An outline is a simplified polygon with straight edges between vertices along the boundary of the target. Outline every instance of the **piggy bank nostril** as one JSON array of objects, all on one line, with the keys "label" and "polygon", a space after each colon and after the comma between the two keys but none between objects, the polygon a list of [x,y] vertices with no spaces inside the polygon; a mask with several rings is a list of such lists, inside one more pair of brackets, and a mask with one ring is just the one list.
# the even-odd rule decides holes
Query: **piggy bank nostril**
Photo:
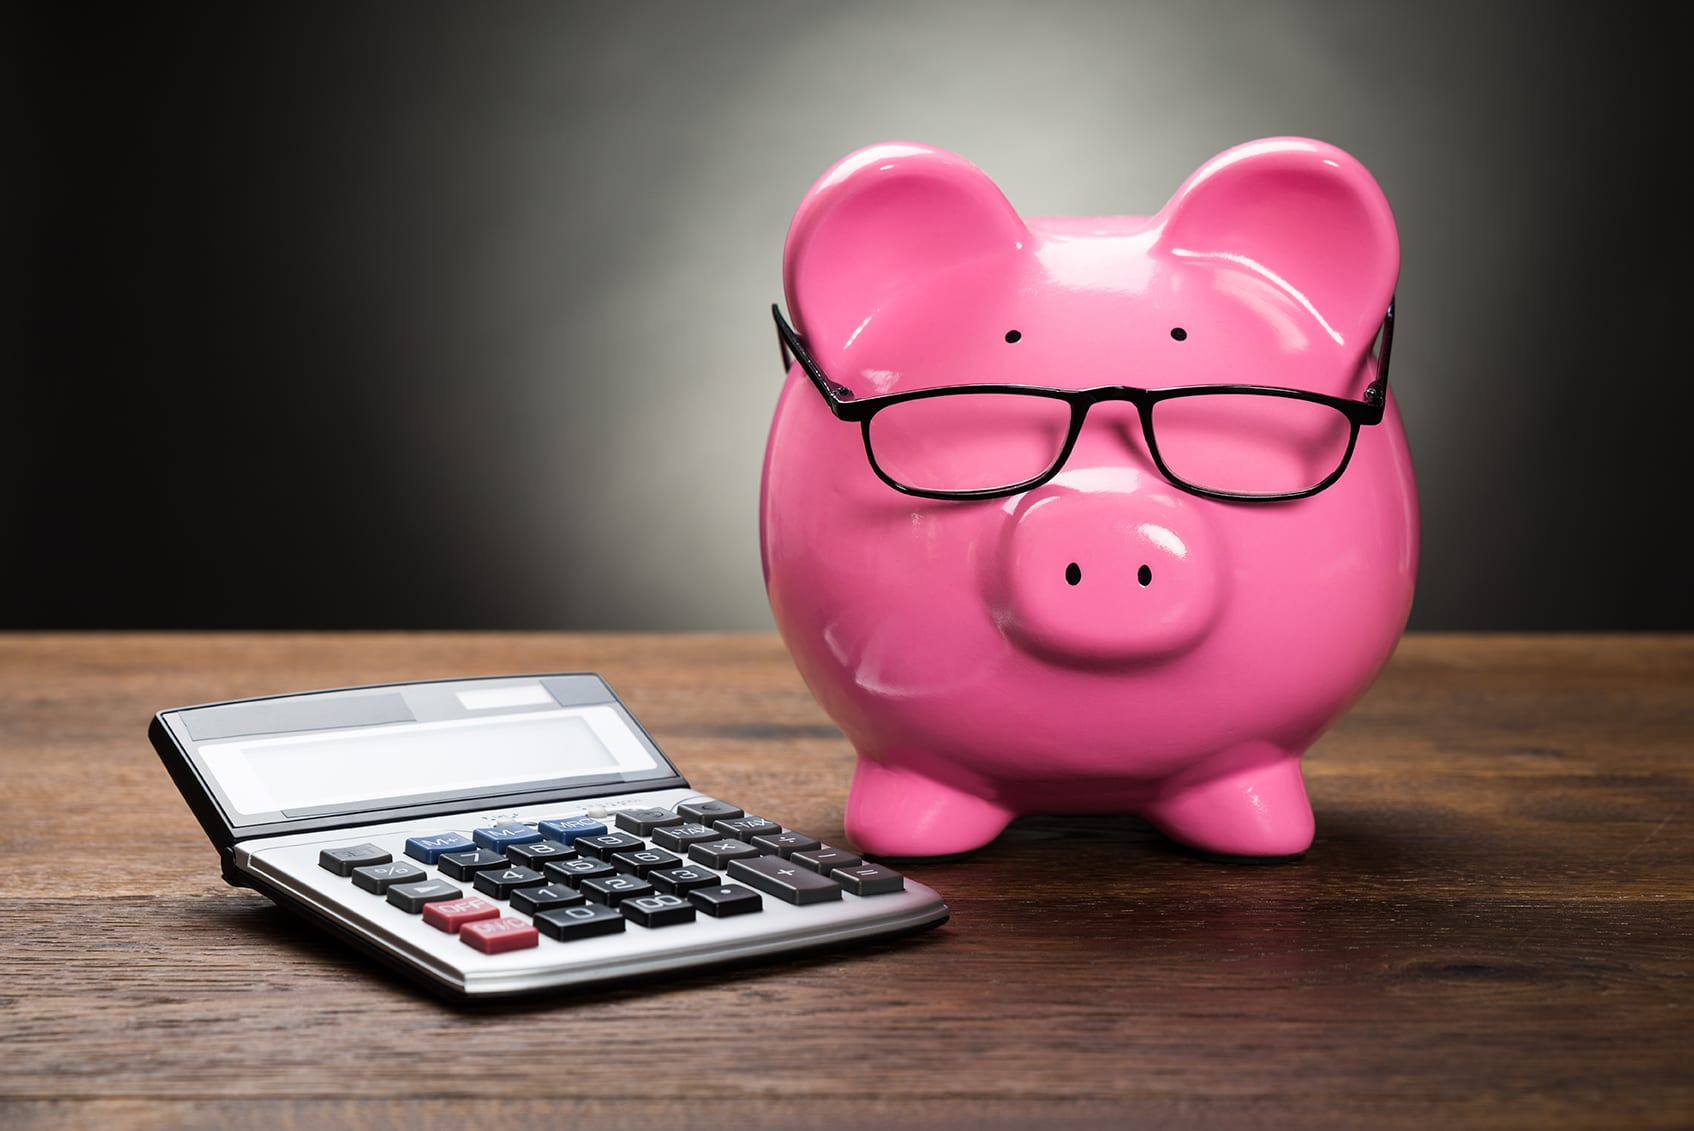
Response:
[{"label": "piggy bank nostril", "polygon": [[1075,587],[1081,581],[1081,571],[1079,566],[1076,562],[1072,562],[1067,565],[1065,572],[1065,578],[1068,584]]},{"label": "piggy bank nostril", "polygon": [[1143,587],[1148,586],[1152,579],[1152,571],[1148,565],[1142,564],[1137,573],[1137,579],[1139,584]]}]

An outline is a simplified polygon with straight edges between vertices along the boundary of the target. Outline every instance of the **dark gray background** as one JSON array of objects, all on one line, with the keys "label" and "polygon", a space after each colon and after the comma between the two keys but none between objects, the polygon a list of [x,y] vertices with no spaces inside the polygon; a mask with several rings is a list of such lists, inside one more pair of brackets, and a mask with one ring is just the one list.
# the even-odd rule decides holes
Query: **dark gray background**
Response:
[{"label": "dark gray background", "polygon": [[1673,6],[1474,3],[744,2],[141,6],[97,14],[57,5],[10,17],[13,126],[0,511],[5,540],[0,627],[394,627],[767,629],[755,518],[760,457],[780,377],[766,308],[779,294],[781,241],[799,196],[833,160],[870,141],[913,138],[953,149],[985,169],[1026,215],[1154,212],[1191,169],[1222,148],[1262,135],[1308,134],[1342,145],[1371,167],[1397,210],[1404,250],[1394,373],[1421,483],[1425,546],[1413,627],[1485,629],[1694,628],[1686,559],[1686,182],[1673,168],[1688,124]]}]

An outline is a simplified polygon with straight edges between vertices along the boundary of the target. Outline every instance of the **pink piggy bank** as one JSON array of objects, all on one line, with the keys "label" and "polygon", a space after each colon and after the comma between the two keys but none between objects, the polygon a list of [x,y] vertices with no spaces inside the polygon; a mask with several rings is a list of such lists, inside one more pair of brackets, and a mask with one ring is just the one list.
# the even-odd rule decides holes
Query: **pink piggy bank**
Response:
[{"label": "pink piggy bank", "polygon": [[1399,243],[1390,209],[1374,178],[1349,154],[1314,140],[1279,138],[1243,144],[1204,164],[1155,216],[1023,220],[983,172],[951,153],[904,142],[867,147],[832,167],[803,198],[785,243],[784,278],[790,323],[774,308],[788,370],[768,439],[761,500],[762,559],[776,624],[806,683],[858,752],[844,819],[848,838],[869,855],[908,857],[961,853],[989,843],[1019,813],[1137,813],[1178,843],[1227,857],[1287,857],[1309,849],[1315,827],[1300,768],[1302,754],[1367,688],[1394,649],[1411,606],[1419,541],[1415,485],[1402,425],[1387,385]]}]

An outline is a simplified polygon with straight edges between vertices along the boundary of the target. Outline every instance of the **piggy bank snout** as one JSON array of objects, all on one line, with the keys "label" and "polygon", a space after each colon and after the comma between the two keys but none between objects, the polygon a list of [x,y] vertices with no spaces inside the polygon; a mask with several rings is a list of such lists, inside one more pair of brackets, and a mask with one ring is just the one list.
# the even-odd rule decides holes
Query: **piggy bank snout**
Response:
[{"label": "piggy bank snout", "polygon": [[1133,490],[1083,491],[1048,487],[1025,498],[1008,526],[996,584],[999,619],[1009,638],[1023,648],[1059,662],[1087,664],[1149,660],[1177,654],[1200,642],[1215,622],[1227,595],[1220,543],[1201,507],[1191,506],[1173,492],[1144,488]]}]

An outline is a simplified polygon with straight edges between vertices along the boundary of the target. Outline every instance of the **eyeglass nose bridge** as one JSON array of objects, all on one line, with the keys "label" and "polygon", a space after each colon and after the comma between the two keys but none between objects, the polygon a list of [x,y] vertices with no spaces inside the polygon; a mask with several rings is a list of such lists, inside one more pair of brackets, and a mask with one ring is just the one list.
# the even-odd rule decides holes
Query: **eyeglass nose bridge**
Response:
[{"label": "eyeglass nose bridge", "polygon": [[[1154,470],[1166,476],[1153,436],[1151,410],[1154,400],[1149,389],[1131,386],[1109,385],[1075,391],[1071,397],[1072,417],[1070,434],[1053,473],[1057,474],[1068,461],[1088,422],[1093,409],[1099,406],[1122,404],[1132,407],[1139,425],[1139,440],[1145,456]],[[1133,443],[1127,421],[1120,422],[1125,443]],[[1104,423],[1120,425],[1116,420]],[[1096,418],[1096,425],[1103,423]]]}]

